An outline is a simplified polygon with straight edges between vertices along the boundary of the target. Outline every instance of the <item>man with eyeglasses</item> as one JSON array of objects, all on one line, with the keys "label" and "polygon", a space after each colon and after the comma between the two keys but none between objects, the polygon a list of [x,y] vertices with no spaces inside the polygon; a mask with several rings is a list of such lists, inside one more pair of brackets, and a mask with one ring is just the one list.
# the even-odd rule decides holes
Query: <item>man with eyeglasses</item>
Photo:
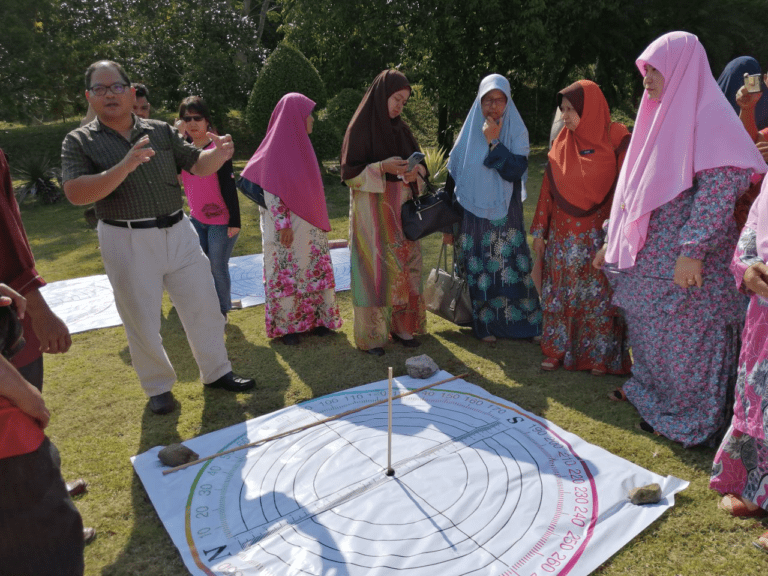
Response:
[{"label": "man with eyeglasses", "polygon": [[181,168],[199,176],[214,174],[234,154],[231,136],[209,135],[216,147],[202,151],[185,141],[178,131],[162,121],[142,119],[132,114],[136,92],[122,66],[112,61],[97,61],[86,70],[86,98],[97,114],[95,120],[69,133],[62,144],[62,176],[65,194],[74,205],[95,203],[100,247],[105,268],[114,292],[117,308],[126,330],[133,365],[149,401],[148,406],[156,414],[170,413],[175,406],[171,389],[177,377],[162,345],[160,331],[163,288],[167,290],[179,314],[204,384],[209,387],[239,392],[251,389],[256,382],[233,375],[223,340],[225,320],[220,311],[208,260],[201,250],[197,234],[182,209],[182,192],[176,178]]}]

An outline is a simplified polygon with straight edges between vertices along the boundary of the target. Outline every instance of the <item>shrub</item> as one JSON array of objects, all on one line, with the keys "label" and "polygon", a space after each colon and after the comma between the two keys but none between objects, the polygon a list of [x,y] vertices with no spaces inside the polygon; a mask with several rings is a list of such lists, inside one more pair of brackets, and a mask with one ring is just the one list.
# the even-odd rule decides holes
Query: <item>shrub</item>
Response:
[{"label": "shrub", "polygon": [[327,119],[318,118],[314,124],[312,133],[310,136],[315,152],[319,161],[334,159],[339,158],[343,139],[343,135],[333,123]]},{"label": "shrub", "polygon": [[62,190],[53,180],[61,180],[61,172],[51,157],[43,154],[26,156],[16,164],[15,171],[24,181],[17,194],[17,200],[20,205],[28,195],[34,195],[44,204],[54,204],[62,198]]},{"label": "shrub", "polygon": [[445,149],[441,147],[426,147],[422,149],[425,155],[424,160],[430,175],[430,180],[437,185],[443,185],[446,181],[448,172],[447,167],[448,158]]},{"label": "shrub", "polygon": [[248,124],[258,137],[264,137],[273,109],[282,96],[290,92],[299,92],[315,101],[318,109],[325,107],[326,95],[324,84],[316,69],[302,53],[290,44],[282,43],[272,53],[261,70],[250,95],[246,111],[246,117]]},{"label": "shrub", "polygon": [[315,123],[311,137],[317,155],[319,160],[338,159],[346,129],[363,96],[360,91],[348,88],[343,90],[329,101],[325,109],[321,110],[317,113],[318,119]]},{"label": "shrub", "polygon": [[438,145],[437,134],[437,117],[434,110],[431,101],[424,95],[420,85],[417,84],[412,86],[413,91],[403,111],[402,115],[403,119],[409,126],[420,147],[424,148]]},{"label": "shrub", "polygon": [[322,118],[330,122],[344,134],[349,123],[364,95],[363,92],[350,88],[345,88],[329,101],[327,107],[318,115]]}]

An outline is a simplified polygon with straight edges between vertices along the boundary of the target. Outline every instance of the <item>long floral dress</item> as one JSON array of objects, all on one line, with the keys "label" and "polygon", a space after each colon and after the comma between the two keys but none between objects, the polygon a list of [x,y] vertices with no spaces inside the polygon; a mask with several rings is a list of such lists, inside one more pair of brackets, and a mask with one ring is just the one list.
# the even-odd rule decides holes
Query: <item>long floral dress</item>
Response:
[{"label": "long floral dress", "polygon": [[402,182],[387,181],[381,171],[381,161],[369,165],[355,178],[345,181],[350,188],[350,232],[351,284],[354,314],[354,336],[356,346],[363,350],[385,346],[391,333],[421,334],[426,332],[426,311],[422,293],[422,260],[420,243],[409,241],[403,234],[400,212],[402,204],[411,197],[411,189]]},{"label": "long floral dress", "polygon": [[530,338],[540,334],[542,318],[538,295],[531,275],[532,263],[523,218],[521,178],[527,167],[527,158],[510,152],[503,144],[498,144],[488,155],[484,161],[485,165],[498,171],[500,176],[509,181],[514,181],[514,188],[507,215],[498,220],[489,220],[476,216],[466,209],[460,227],[456,247],[460,272],[466,275],[473,311],[473,333],[479,339],[491,336],[502,338]]},{"label": "long floral dress", "polygon": [[[722,167],[697,172],[693,187],[652,212],[644,245],[637,255],[635,267],[619,271],[605,268],[614,289],[613,303],[623,309],[627,321],[634,363],[631,377],[623,386],[624,392],[646,422],[663,435],[687,447],[717,440],[717,435],[724,428],[727,406],[727,393],[735,384],[740,334],[744,316],[744,300],[730,281],[729,265],[738,236],[733,213],[736,196],[749,187],[750,170]],[[703,261],[703,286],[684,289],[673,283],[674,268],[679,254]]]},{"label": "long floral dress", "polygon": [[[263,249],[265,294],[266,298],[265,319],[267,337],[274,338],[293,333],[300,333],[322,326],[333,330],[342,326],[342,321],[335,297],[335,282],[332,263],[329,252],[326,232],[310,224],[291,212],[282,200],[264,190],[266,208],[260,208]],[[293,242],[287,249],[279,241],[279,231],[289,228],[293,230]]]},{"label": "long floral dress", "polygon": [[542,275],[542,296],[543,322],[541,348],[546,357],[558,359],[567,370],[603,370],[612,374],[627,374],[631,367],[626,324],[619,310],[611,304],[612,291],[606,275],[592,267],[592,261],[603,243],[603,224],[610,214],[611,206],[610,201],[592,214],[581,217],[569,215],[554,201],[548,179],[544,178],[531,230],[532,237],[547,240]]},{"label": "long floral dress", "polygon": [[[733,420],[722,442],[714,460],[710,487],[724,494],[729,493],[739,495],[768,511],[768,345],[768,302],[755,294],[751,294],[739,361]],[[743,291],[742,279],[747,268],[753,264],[763,260],[757,255],[755,230],[748,226],[744,228],[731,264],[731,269],[737,282]]]}]

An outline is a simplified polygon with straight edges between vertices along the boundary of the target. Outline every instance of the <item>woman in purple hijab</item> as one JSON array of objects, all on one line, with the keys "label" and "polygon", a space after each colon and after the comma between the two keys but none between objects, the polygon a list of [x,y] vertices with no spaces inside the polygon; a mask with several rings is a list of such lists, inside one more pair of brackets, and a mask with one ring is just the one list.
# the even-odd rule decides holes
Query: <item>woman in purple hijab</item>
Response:
[{"label": "woman in purple hijab", "polygon": [[263,249],[265,293],[266,298],[265,317],[267,336],[280,339],[287,345],[298,345],[302,333],[324,336],[341,327],[342,321],[335,298],[335,280],[328,246],[327,233],[330,229],[324,190],[317,159],[309,138],[314,120],[312,113],[316,103],[300,93],[288,93],[280,100],[273,111],[266,136],[241,174],[246,179],[263,187],[266,208],[260,208]]}]

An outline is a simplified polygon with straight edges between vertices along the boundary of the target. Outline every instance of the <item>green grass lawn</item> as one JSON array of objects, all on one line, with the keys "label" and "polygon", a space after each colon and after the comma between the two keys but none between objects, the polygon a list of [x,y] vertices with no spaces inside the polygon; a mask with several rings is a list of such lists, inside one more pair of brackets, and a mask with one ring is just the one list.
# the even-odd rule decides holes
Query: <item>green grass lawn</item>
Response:
[{"label": "green grass lawn", "polygon": [[[304,400],[385,378],[390,365],[396,375],[404,374],[404,361],[415,352],[391,345],[382,359],[356,351],[352,336],[352,312],[349,292],[337,295],[345,324],[337,335],[323,339],[309,338],[293,348],[265,338],[263,306],[234,311],[226,328],[227,347],[236,372],[257,378],[256,391],[236,395],[219,391],[204,391],[177,314],[165,297],[161,335],[179,378],[173,391],[182,409],[162,418],[151,413],[132,367],[122,326],[74,335],[70,353],[47,357],[44,396],[53,416],[47,432],[62,454],[64,478],[84,477],[90,484],[88,493],[75,499],[86,524],[97,528],[96,540],[86,548],[86,575],[187,575],[180,558],[132,468],[129,457],[157,445],[167,445],[238,423]],[[733,520],[715,507],[719,497],[707,487],[714,450],[702,448],[685,450],[672,442],[635,430],[639,417],[630,405],[609,402],[607,394],[624,379],[561,371],[547,373],[538,368],[542,357],[538,344],[503,340],[491,346],[475,340],[469,332],[429,314],[428,334],[416,354],[427,353],[444,369],[454,374],[469,372],[466,380],[553,422],[588,441],[661,475],[674,475],[692,482],[689,488],[677,496],[677,505],[596,571],[602,575],[742,575],[768,573],[768,557],[750,544],[767,528],[754,520]],[[81,208],[62,203],[47,207],[28,200],[23,207],[24,222],[42,275],[49,281],[103,273],[96,233],[86,227]],[[326,186],[333,238],[348,238],[348,191],[329,175]],[[262,251],[256,206],[241,196],[243,228],[234,256]],[[532,154],[525,222],[530,223],[540,185],[545,154],[540,148]],[[425,277],[436,262],[440,239],[432,236],[423,242]]]}]

